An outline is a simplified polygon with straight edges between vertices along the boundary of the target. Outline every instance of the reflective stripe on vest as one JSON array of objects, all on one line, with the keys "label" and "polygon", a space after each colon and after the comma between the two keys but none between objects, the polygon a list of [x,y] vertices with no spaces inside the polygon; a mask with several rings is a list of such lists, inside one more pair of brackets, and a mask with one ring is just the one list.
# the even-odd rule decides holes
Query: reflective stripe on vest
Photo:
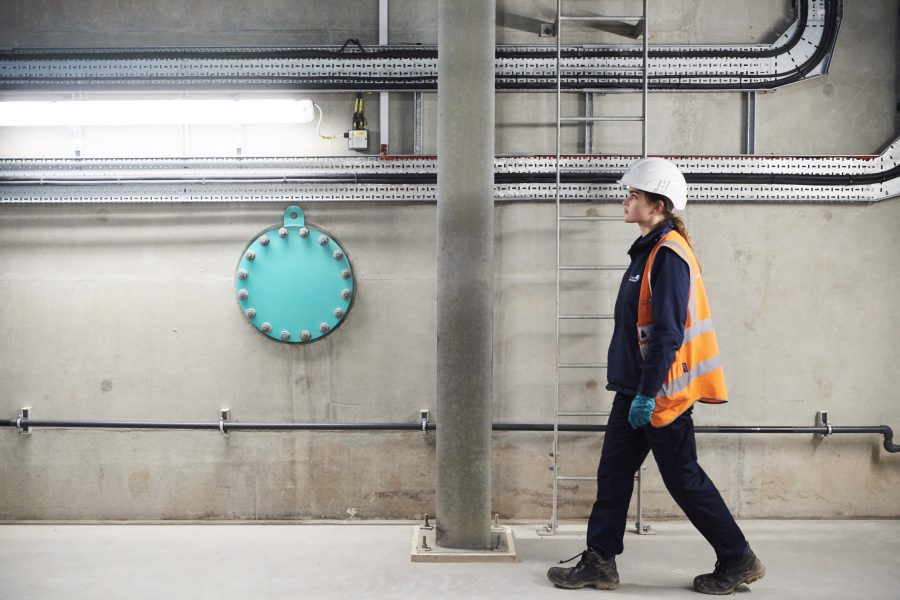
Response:
[{"label": "reflective stripe on vest", "polygon": [[669,248],[689,265],[690,273],[690,286],[686,319],[682,344],[677,351],[663,383],[656,395],[656,404],[651,420],[652,425],[658,427],[668,425],[697,401],[709,403],[722,403],[727,401],[727,392],[708,300],[700,273],[699,265],[685,238],[673,230],[664,236],[651,251],[644,269],[639,298],[637,333],[642,357],[646,358],[649,343],[653,336],[651,270],[653,262],[660,249],[664,247]]}]

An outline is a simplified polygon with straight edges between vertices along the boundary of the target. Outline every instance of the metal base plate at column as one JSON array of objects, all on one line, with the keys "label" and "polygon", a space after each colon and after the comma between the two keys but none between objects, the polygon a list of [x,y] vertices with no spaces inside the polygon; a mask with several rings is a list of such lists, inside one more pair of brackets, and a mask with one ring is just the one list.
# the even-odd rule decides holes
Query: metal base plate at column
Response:
[{"label": "metal base plate at column", "polygon": [[438,546],[435,539],[435,527],[426,528],[418,524],[414,528],[411,551],[411,562],[517,562],[517,557],[513,533],[510,526],[492,527],[491,533],[492,549],[479,550],[446,548]]},{"label": "metal base plate at column", "polygon": [[644,523],[643,526],[639,523],[635,523],[635,530],[632,532],[641,535],[656,535],[657,532],[651,525]]}]

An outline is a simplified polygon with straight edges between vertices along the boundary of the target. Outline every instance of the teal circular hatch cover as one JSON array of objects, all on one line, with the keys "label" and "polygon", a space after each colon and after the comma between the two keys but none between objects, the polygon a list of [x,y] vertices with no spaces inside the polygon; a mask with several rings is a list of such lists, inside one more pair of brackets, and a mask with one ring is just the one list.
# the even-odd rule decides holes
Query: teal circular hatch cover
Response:
[{"label": "teal circular hatch cover", "polygon": [[309,343],[327,336],[344,322],[353,304],[355,293],[353,270],[345,251],[334,237],[325,230],[305,223],[303,211],[299,206],[288,206],[284,212],[283,225],[266,229],[247,245],[239,262],[235,276],[235,291],[241,311],[254,327],[269,338],[288,343]]}]

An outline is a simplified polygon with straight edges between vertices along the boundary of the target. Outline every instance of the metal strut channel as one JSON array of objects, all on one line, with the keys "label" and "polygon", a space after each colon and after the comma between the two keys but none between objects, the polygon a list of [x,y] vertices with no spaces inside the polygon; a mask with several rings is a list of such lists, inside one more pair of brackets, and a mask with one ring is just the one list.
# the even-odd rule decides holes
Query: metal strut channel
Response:
[{"label": "metal strut channel", "polygon": [[[0,90],[79,91],[129,89],[136,90],[247,89],[425,91],[437,89],[437,49],[433,46],[383,46],[341,51],[339,47],[258,48],[211,48],[87,49],[79,50],[15,49],[0,53]],[[654,90],[706,90],[739,91],[772,89],[827,72],[842,18],[842,0],[797,0],[798,17],[785,34],[772,45],[714,46],[656,46],[649,50],[649,89]],[[560,47],[562,90],[639,90],[642,78],[640,45]],[[556,87],[555,46],[499,46],[496,55],[496,89],[514,91],[550,90]]]},{"label": "metal strut channel", "polygon": [[[0,203],[279,202],[303,197],[305,201],[376,201],[388,203],[435,203],[436,161],[433,157],[368,157],[335,157],[180,159],[0,159]],[[670,157],[686,174],[692,201],[739,202],[875,202],[900,195],[900,138],[878,155],[806,157],[802,156],[692,156]],[[621,186],[615,183],[636,156],[560,156],[560,194],[563,202],[619,201]],[[545,202],[555,198],[556,156],[502,157],[495,158],[495,201]]]}]

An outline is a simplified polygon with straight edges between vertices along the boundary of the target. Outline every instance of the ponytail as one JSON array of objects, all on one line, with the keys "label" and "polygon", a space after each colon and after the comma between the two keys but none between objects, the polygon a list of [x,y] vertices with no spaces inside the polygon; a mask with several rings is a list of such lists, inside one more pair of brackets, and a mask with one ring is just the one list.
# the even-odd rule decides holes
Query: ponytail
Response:
[{"label": "ponytail", "polygon": [[663,195],[646,192],[645,193],[651,203],[656,202],[662,202],[664,207],[663,212],[663,218],[672,221],[674,225],[674,230],[686,240],[692,251],[694,250],[684,222],[680,217],[674,215],[672,211],[673,207],[671,201]]},{"label": "ponytail", "polygon": [[664,218],[673,222],[675,231],[685,238],[692,250],[693,248],[691,241],[686,229],[683,219],[675,215],[667,208],[664,213]]}]

